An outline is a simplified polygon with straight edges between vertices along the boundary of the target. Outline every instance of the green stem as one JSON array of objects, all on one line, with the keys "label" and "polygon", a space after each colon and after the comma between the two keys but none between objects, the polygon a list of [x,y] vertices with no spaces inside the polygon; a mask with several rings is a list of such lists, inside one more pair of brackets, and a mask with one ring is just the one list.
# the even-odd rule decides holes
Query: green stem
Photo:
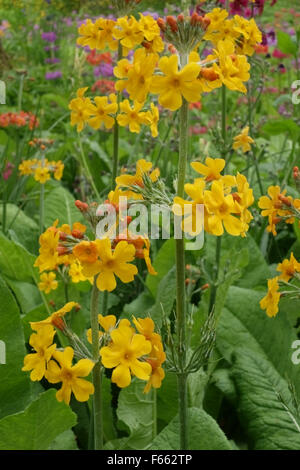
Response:
[{"label": "green stem", "polygon": [[101,200],[100,195],[95,184],[86,160],[85,154],[83,148],[80,136],[78,136],[78,139],[81,157],[81,161],[86,173],[86,175],[90,182],[98,200],[99,203]]},{"label": "green stem", "polygon": [[67,304],[69,301],[69,296],[68,287],[69,285],[67,280],[64,280],[64,288],[65,300]]},{"label": "green stem", "polygon": [[[112,174],[111,189],[114,189],[115,185],[115,180],[118,174],[119,156],[119,125],[117,119],[115,121],[114,129],[113,150],[113,163]],[[118,56],[117,60],[120,61],[122,57],[122,46],[120,42],[119,41],[118,50]],[[119,106],[121,99],[121,94],[119,91],[117,94],[118,111],[119,110]]]},{"label": "green stem", "polygon": [[39,209],[40,215],[39,219],[40,227],[40,234],[42,234],[44,229],[44,202],[45,188],[45,184],[41,184],[40,187],[40,205]]},{"label": "green stem", "polygon": [[92,291],[91,306],[91,320],[92,342],[92,353],[95,364],[93,371],[93,382],[94,386],[93,407],[94,433],[94,450],[103,450],[103,429],[102,396],[101,392],[102,384],[102,378],[101,363],[99,355],[99,332],[98,311],[99,291],[96,284],[97,276],[94,279],[94,283]]},{"label": "green stem", "polygon": [[153,420],[152,435],[153,439],[156,437],[157,433],[157,392],[155,388],[153,388],[152,391],[152,397],[153,403],[152,407],[153,417],[152,415]]},{"label": "green stem", "polygon": [[214,281],[214,283],[211,290],[210,300],[209,309],[209,313],[212,312],[216,300],[217,290],[217,284],[219,275],[220,265],[221,245],[222,241],[222,237],[218,235],[216,242],[216,262],[215,260],[216,271]]},{"label": "green stem", "polygon": [[6,225],[7,207],[7,187],[4,183],[3,194],[3,199],[2,216],[2,229],[4,236],[6,232]]},{"label": "green stem", "polygon": [[[185,372],[186,362],[186,316],[185,293],[185,263],[184,240],[182,233],[182,239],[176,239],[176,280],[177,286],[176,309],[176,313],[178,345],[178,357],[179,361],[178,384],[179,410],[180,424],[180,449],[185,451],[188,447],[187,401],[187,377]],[[178,180],[177,185],[177,196],[184,197],[184,189],[186,170],[188,155],[188,102],[184,99],[180,112],[179,147]],[[187,64],[187,55],[182,54],[180,59],[182,69]]]},{"label": "green stem", "polygon": [[104,291],[102,295],[102,300],[101,313],[104,317],[107,313],[108,305],[108,291]]},{"label": "green stem", "polygon": [[24,82],[25,74],[23,73],[21,73],[20,78],[19,88],[18,95],[18,111],[21,111],[22,109],[22,104],[23,92]]}]

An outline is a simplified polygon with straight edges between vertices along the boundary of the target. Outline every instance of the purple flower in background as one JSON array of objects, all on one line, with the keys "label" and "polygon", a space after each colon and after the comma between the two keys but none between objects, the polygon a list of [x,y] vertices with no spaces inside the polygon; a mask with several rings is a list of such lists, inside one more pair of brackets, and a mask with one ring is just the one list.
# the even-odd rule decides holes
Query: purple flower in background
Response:
[{"label": "purple flower in background", "polygon": [[44,49],[46,51],[51,51],[49,50],[57,51],[59,48],[59,46],[45,46]]},{"label": "purple flower in background", "polygon": [[275,29],[271,29],[266,32],[266,37],[267,45],[270,46],[275,46],[277,45],[277,41],[276,34],[274,30]]},{"label": "purple flower in background", "polygon": [[47,80],[55,80],[61,78],[62,78],[62,72],[60,71],[52,71],[54,72],[50,72],[46,73],[45,78]]},{"label": "purple flower in background", "polygon": [[60,63],[60,59],[55,57],[51,58],[47,58],[45,59],[45,63],[50,64]]},{"label": "purple flower in background", "polygon": [[156,20],[160,17],[159,16],[157,13],[148,11],[146,11],[142,13],[145,16],[152,16],[153,19]]},{"label": "purple flower in background", "polygon": [[95,67],[94,72],[94,76],[97,77],[101,76],[105,77],[109,77],[113,76],[113,66],[110,64],[104,62],[99,65],[100,66]]},{"label": "purple flower in background", "polygon": [[48,42],[55,42],[55,41],[57,38],[57,36],[55,32],[43,32],[41,35],[43,40],[44,40]]}]

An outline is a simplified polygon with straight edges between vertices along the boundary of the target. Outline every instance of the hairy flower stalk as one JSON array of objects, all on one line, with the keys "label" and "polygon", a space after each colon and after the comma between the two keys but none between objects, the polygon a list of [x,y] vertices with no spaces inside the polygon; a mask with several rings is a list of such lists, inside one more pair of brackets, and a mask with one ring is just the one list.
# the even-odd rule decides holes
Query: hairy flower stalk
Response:
[{"label": "hairy flower stalk", "polygon": [[99,355],[99,334],[98,311],[98,307],[99,291],[96,284],[97,277],[95,275],[91,301],[91,321],[92,343],[92,354],[95,365],[93,369],[93,383],[95,391],[93,398],[93,410],[94,432],[94,450],[103,450],[103,424],[102,401],[102,393],[101,389],[102,385],[101,368],[101,363]]},{"label": "hairy flower stalk", "polygon": [[[180,449],[188,449],[188,439],[187,432],[188,428],[187,417],[187,375],[185,371],[186,361],[186,348],[185,344],[186,334],[186,317],[185,294],[185,265],[184,238],[182,233],[182,239],[176,239],[176,277],[177,289],[176,310],[178,345],[179,370],[177,374],[178,384],[179,409],[180,425]],[[188,150],[188,103],[184,98],[180,113],[179,155],[177,192],[177,197],[183,197],[184,193],[184,188]],[[181,66],[183,67],[187,64],[188,54],[181,54],[180,57]]]}]

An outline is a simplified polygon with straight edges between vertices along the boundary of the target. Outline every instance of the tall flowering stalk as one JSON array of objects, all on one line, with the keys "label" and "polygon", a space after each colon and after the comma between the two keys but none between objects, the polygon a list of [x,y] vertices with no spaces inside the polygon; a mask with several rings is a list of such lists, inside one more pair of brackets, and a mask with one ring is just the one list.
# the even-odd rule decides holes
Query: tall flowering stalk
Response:
[{"label": "tall flowering stalk", "polygon": [[[226,89],[247,93],[245,83],[250,79],[250,65],[246,58],[254,53],[255,46],[262,38],[254,20],[249,21],[237,16],[228,20],[228,11],[217,8],[206,14],[191,13],[184,2],[184,12],[176,18],[169,16],[156,22],[152,17],[140,14],[138,21],[134,16],[119,17],[116,21],[99,18],[94,24],[90,19],[79,28],[78,44],[102,50],[104,46],[118,52],[119,59],[114,69],[116,93],[92,99],[85,96],[88,88],[81,88],[70,104],[72,125],[76,125],[80,133],[87,124],[97,130],[103,125],[107,129],[115,128],[112,178],[117,174],[119,126],[128,127],[131,133],[140,133],[142,126],[149,126],[153,138],[158,137],[159,109],[153,102],[147,105],[148,94],[158,95],[158,102],[163,108],[179,112],[179,148],[177,190],[173,197],[167,194],[159,178],[159,169],[153,169],[152,163],[144,159],[138,160],[135,175],[124,174],[115,178],[116,188],[109,193],[107,201],[115,208],[119,208],[121,195],[153,204],[164,204],[177,215],[173,207],[189,205],[195,213],[199,204],[204,205],[204,231],[218,237],[216,258],[219,265],[221,246],[221,235],[226,231],[233,236],[246,236],[252,216],[248,209],[253,203],[253,194],[245,177],[221,174],[225,167],[225,149],[221,158],[207,158],[204,163],[198,160],[190,165],[201,177],[196,178],[192,184],[185,184],[188,158],[188,115],[189,103],[199,102],[202,92],[210,92],[217,88],[222,88],[222,139],[227,146],[226,129]],[[189,374],[198,370],[208,361],[214,342],[214,320],[211,312],[215,303],[216,285],[212,289],[211,308],[202,332],[201,344],[190,354],[186,333],[185,256],[184,232],[191,233],[182,224],[181,238],[176,239],[176,280],[177,284],[176,315],[176,339],[168,334],[171,352],[170,369],[178,376],[178,384],[181,449],[188,449],[187,396],[187,378]],[[109,292],[116,288],[116,276],[126,283],[132,281],[138,270],[130,263],[135,256],[144,258],[150,274],[155,274],[149,255],[150,241],[141,237],[133,237],[129,230],[120,238],[89,241],[85,240],[74,247],[73,253],[83,267],[83,275],[94,279],[99,290]],[[149,377],[150,369],[135,362],[142,356],[149,354],[149,345],[141,338],[133,336],[128,324],[122,320],[117,332],[111,331],[111,342],[101,349],[103,367],[113,368],[112,381],[121,387],[129,385],[131,373],[144,380]],[[152,376],[149,383],[156,389],[160,386],[163,375],[161,365],[165,358],[162,348],[155,343],[151,353]],[[198,53],[198,46],[203,41],[211,42],[212,54],[202,60]],[[153,325],[142,326],[138,322],[137,329],[150,343],[153,339]],[[95,339],[97,330],[95,312],[92,307],[92,335]],[[138,2],[120,2],[123,14],[127,15],[129,6]],[[163,40],[170,46],[171,55],[166,55]],[[125,256],[126,273],[118,264]],[[126,350],[126,357],[115,353],[121,347]],[[127,337],[128,343],[124,344],[120,332]],[[123,99],[122,94],[125,89],[130,98]],[[134,50],[132,58],[126,57],[129,50]],[[184,192],[191,198],[184,201]]]}]

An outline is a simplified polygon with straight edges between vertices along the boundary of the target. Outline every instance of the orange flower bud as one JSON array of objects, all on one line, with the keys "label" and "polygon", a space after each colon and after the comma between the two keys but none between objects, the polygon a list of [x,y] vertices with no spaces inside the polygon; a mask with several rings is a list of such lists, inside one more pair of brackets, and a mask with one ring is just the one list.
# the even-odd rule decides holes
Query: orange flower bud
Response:
[{"label": "orange flower bud", "polygon": [[158,18],[157,23],[160,29],[164,32],[166,30],[166,26],[165,22],[162,18]]},{"label": "orange flower bud", "polygon": [[291,202],[287,197],[282,195],[283,194],[279,194],[279,196],[278,197],[283,204],[289,207],[291,207],[292,203]]},{"label": "orange flower bud", "polygon": [[178,30],[178,26],[177,22],[175,18],[171,16],[167,16],[166,19],[166,21],[170,27],[172,31],[173,32],[177,32]]},{"label": "orange flower bud", "polygon": [[51,322],[53,326],[57,328],[58,329],[63,332],[65,330],[66,326],[64,319],[61,317],[54,317]]},{"label": "orange flower bud", "polygon": [[74,238],[81,239],[84,237],[84,233],[78,230],[72,230],[72,235]]},{"label": "orange flower bud", "polygon": [[76,200],[75,202],[75,206],[82,212],[87,212],[89,208],[88,204],[85,203],[79,200]]},{"label": "orange flower bud", "polygon": [[212,67],[208,68],[205,68],[201,69],[200,74],[200,76],[209,81],[214,81],[218,79],[219,79],[219,75],[217,72],[216,73]]}]

